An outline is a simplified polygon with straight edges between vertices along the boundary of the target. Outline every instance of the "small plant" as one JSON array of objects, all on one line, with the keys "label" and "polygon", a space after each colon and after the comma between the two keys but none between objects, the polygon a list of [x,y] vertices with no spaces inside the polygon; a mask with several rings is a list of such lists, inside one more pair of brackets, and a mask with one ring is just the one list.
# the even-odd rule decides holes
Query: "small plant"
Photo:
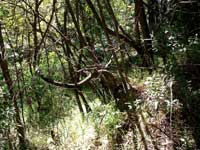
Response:
[{"label": "small plant", "polygon": [[90,112],[92,113],[88,115],[90,116],[92,122],[94,123],[94,127],[97,135],[96,134],[97,139],[96,142],[100,143],[106,140],[109,144],[109,146],[113,147],[113,145],[112,141],[115,136],[116,135],[117,135],[118,130],[121,126],[122,122],[124,121],[125,115],[125,114],[116,109],[114,102],[112,103],[105,104],[101,104],[100,100],[98,99],[96,99],[94,109],[93,107],[93,112]]}]

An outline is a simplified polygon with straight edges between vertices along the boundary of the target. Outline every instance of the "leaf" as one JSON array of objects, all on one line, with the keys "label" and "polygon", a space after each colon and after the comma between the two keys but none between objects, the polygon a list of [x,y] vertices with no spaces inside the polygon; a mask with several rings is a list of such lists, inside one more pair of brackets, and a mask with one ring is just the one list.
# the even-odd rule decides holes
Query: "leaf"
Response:
[{"label": "leaf", "polygon": [[9,11],[5,9],[1,8],[0,9],[0,17],[7,17],[9,15]]}]

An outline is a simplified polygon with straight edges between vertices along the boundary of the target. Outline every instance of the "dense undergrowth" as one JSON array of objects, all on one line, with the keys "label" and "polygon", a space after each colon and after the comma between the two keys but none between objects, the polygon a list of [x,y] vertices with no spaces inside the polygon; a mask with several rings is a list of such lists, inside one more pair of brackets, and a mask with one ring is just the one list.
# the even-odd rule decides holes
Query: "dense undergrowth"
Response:
[{"label": "dense undergrowth", "polygon": [[[107,104],[103,103],[101,99],[97,98],[95,94],[88,90],[85,93],[89,96],[92,112],[83,115],[79,111],[78,107],[74,104],[74,97],[70,95],[70,91],[63,95],[58,97],[54,97],[51,106],[54,107],[50,109],[40,108],[39,112],[36,104],[31,109],[27,104],[25,114],[27,133],[27,141],[30,149],[37,150],[47,149],[54,150],[56,149],[61,150],[65,149],[68,150],[83,149],[87,150],[91,149],[126,149],[158,149],[156,150],[166,149],[170,150],[177,149],[181,150],[186,149],[193,149],[194,143],[195,142],[190,129],[185,123],[186,119],[182,117],[183,105],[179,99],[175,98],[172,85],[175,84],[174,78],[169,78],[165,73],[155,72],[151,75],[139,71],[135,72],[129,73],[130,78],[130,82],[140,90],[140,96],[133,102],[128,104],[129,110],[128,112],[120,112],[115,106],[114,100],[112,97]],[[17,144],[15,140],[16,136],[13,132],[12,143]],[[135,80],[134,75],[136,75],[139,80]],[[48,97],[46,100],[51,101],[51,97]],[[40,106],[46,106],[45,100],[43,100],[45,103]]]},{"label": "dense undergrowth", "polygon": [[200,50],[199,1],[149,0],[123,0],[88,0],[84,1],[78,0],[53,1],[45,0],[25,1],[5,0],[0,2],[0,96],[0,150],[24,150],[28,149],[33,150],[133,150],[194,150],[200,148],[200,77]]}]

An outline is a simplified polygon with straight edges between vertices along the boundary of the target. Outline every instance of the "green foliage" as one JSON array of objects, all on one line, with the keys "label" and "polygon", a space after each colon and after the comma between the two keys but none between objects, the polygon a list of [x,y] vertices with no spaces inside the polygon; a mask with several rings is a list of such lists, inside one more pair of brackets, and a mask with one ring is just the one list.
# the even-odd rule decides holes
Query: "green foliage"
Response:
[{"label": "green foliage", "polygon": [[6,99],[3,97],[7,94],[3,93],[2,87],[0,87],[0,147],[4,149],[8,148],[9,141],[5,139],[7,138],[7,136],[9,133],[10,128],[14,125],[14,123],[12,119],[14,116],[14,112],[13,108],[10,103],[9,100],[10,99]]},{"label": "green foliage", "polygon": [[[42,128],[44,128],[53,124],[58,120],[64,117],[68,111],[65,111],[70,108],[71,108],[74,103],[74,99],[72,98],[70,90],[60,89],[61,88],[55,89],[57,88],[48,85],[36,77],[34,76],[32,77],[28,77],[29,81],[29,83],[27,79],[26,86],[27,88],[25,108],[26,108],[26,117],[27,121],[31,126],[35,127],[39,126]],[[61,92],[62,94],[59,93]]]},{"label": "green foliage", "polygon": [[120,127],[121,122],[122,122],[124,117],[123,113],[115,109],[115,105],[114,103],[102,104],[97,98],[95,102],[96,104],[93,109],[93,112],[92,112],[88,115],[91,116],[94,123],[95,129],[97,133],[100,137],[100,135],[108,134],[110,137],[114,132],[115,134],[116,129]]},{"label": "green foliage", "polygon": [[[200,80],[193,80],[193,77],[199,78],[197,71],[192,71],[180,66],[187,65],[199,65],[200,60],[199,19],[198,12],[189,12],[192,10],[197,11],[198,5],[186,5],[182,2],[178,3],[170,1],[166,1],[167,12],[156,12],[159,26],[157,31],[152,31],[153,45],[153,51],[155,55],[155,70],[158,66],[161,68],[159,73],[155,71],[150,75],[146,68],[139,66],[142,64],[141,57],[147,57],[134,54],[130,54],[135,51],[134,41],[143,41],[144,39],[135,39],[134,33],[135,23],[140,20],[135,16],[134,0],[113,0],[109,1],[113,10],[120,27],[117,34],[114,19],[104,0],[98,0],[102,6],[102,13],[98,6],[97,1],[91,0],[101,20],[105,19],[105,24],[99,24],[86,1],[69,0],[72,6],[75,18],[82,33],[78,33],[68,8],[65,10],[66,6],[65,1],[56,1],[55,10],[52,22],[49,22],[52,10],[52,1],[48,0],[41,1],[38,12],[36,10],[36,1],[14,1],[5,0],[0,2],[0,16],[2,27],[3,38],[6,50],[6,61],[8,61],[10,72],[13,82],[14,93],[17,98],[20,115],[24,117],[26,128],[32,130],[27,133],[27,138],[36,145],[53,145],[53,149],[78,149],[91,149],[91,145],[98,147],[99,138],[104,136],[108,139],[117,134],[118,130],[125,120],[125,114],[116,109],[115,103],[113,99],[109,100],[114,95],[111,91],[111,96],[105,96],[106,104],[101,103],[91,89],[91,87],[104,88],[103,90],[109,90],[99,84],[93,83],[102,79],[102,74],[94,78],[85,86],[78,87],[78,90],[82,90],[86,98],[91,101],[92,111],[83,118],[75,104],[74,88],[71,90],[53,86],[41,80],[35,73],[33,62],[38,47],[38,66],[44,75],[56,81],[72,83],[73,78],[80,80],[87,76],[90,72],[94,72],[103,69],[109,71],[117,76],[119,71],[127,75],[128,82],[130,77],[130,84],[140,90],[137,85],[142,85],[141,92],[141,97],[135,100],[130,99],[129,109],[137,113],[152,113],[155,117],[158,111],[162,112],[167,118],[168,114],[172,115],[172,107],[175,113],[179,113],[177,109],[183,105],[183,113],[187,108],[192,109],[194,118],[189,124],[192,128],[192,123],[199,129],[193,129],[198,135],[193,135],[197,143],[200,135],[199,124],[199,103],[200,92],[198,86],[193,86]],[[2,74],[0,74],[0,81],[2,81],[0,88],[0,108],[0,137],[1,131],[15,128],[14,119],[13,102],[6,100],[14,98],[9,98],[9,92],[3,78]],[[56,131],[59,138],[62,144],[58,146],[48,130]],[[184,132],[182,140],[184,141],[193,139]],[[80,35],[82,35],[86,43],[81,48]],[[144,0],[145,12],[148,13],[148,1]],[[178,89],[174,90],[171,83],[177,84]],[[110,62],[109,66],[104,68],[104,64]],[[139,49],[144,47],[137,42]],[[159,9],[165,4],[159,3]],[[94,61],[94,55],[100,62]],[[143,29],[140,21],[140,30]],[[113,53],[117,56],[115,61]],[[47,143],[48,139],[52,141]],[[171,11],[174,7],[175,11]],[[0,143],[0,147],[4,144]],[[15,61],[15,54],[17,58]]]},{"label": "green foliage", "polygon": [[[9,98],[9,94],[6,86],[5,85],[1,85],[0,88],[0,134],[5,130],[9,129],[10,125],[14,122],[10,119],[12,118],[14,113],[13,112],[13,108],[11,102]],[[3,81],[3,78],[1,72],[0,73],[0,81]]]},{"label": "green foliage", "polygon": [[10,14],[9,13],[8,9],[1,7],[0,8],[0,18],[5,17],[6,17]]}]

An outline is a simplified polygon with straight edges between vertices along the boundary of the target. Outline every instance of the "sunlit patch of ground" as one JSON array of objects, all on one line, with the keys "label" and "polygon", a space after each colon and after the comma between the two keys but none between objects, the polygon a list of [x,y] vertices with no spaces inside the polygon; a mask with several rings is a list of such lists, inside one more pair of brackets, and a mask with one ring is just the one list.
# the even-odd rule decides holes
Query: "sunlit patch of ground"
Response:
[{"label": "sunlit patch of ground", "polygon": [[[109,142],[106,134],[97,136],[97,134],[94,123],[88,118],[82,116],[77,107],[72,110],[71,116],[67,116],[61,120],[58,121],[54,126],[54,127],[48,129],[46,132],[35,129],[31,129],[28,133],[28,137],[27,137],[34,147],[32,146],[33,149],[37,147],[37,149],[46,149],[44,148],[51,150],[75,150],[104,149],[108,149]],[[52,131],[54,135],[53,137],[52,135]]]}]

